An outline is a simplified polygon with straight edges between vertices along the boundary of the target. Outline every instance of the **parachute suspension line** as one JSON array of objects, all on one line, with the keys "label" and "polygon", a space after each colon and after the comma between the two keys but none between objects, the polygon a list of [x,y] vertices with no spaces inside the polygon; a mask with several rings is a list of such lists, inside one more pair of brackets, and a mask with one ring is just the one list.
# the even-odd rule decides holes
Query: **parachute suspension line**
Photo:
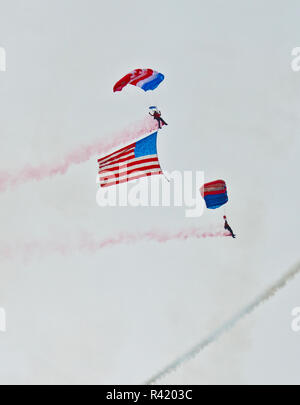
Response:
[{"label": "parachute suspension line", "polygon": [[187,361],[191,359],[206,348],[210,344],[218,340],[221,336],[234,327],[237,323],[255,310],[259,306],[263,304],[271,298],[278,292],[285,287],[288,282],[292,281],[294,277],[300,273],[300,262],[298,262],[280,278],[276,281],[273,284],[246,306],[238,312],[230,319],[213,331],[204,339],[197,344],[188,351],[176,359],[155,375],[148,380],[145,384],[152,384],[176,369]]},{"label": "parachute suspension line", "polygon": [[[166,175],[162,169],[162,167],[161,169],[162,173],[162,174],[167,181],[170,182],[170,180]],[[158,157],[158,161],[160,166],[161,167],[161,165]]]},{"label": "parachute suspension line", "polygon": [[164,172],[162,170],[162,173],[165,178],[168,182],[170,182],[170,178],[169,180],[168,178]]}]

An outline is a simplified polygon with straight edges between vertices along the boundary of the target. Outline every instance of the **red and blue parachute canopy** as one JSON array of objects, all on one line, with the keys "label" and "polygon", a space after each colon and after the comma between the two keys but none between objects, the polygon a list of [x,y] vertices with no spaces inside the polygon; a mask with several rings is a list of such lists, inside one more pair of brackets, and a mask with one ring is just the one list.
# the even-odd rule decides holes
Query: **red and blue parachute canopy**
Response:
[{"label": "red and blue parachute canopy", "polygon": [[126,75],[122,78],[114,85],[113,92],[120,91],[128,84],[130,84],[139,87],[145,91],[154,90],[164,79],[164,75],[158,72],[151,69],[135,69]]},{"label": "red and blue parachute canopy", "polygon": [[214,209],[218,208],[228,202],[228,198],[226,184],[224,180],[217,180],[207,183],[205,183],[200,189],[201,194],[205,201],[206,205],[208,209]]}]

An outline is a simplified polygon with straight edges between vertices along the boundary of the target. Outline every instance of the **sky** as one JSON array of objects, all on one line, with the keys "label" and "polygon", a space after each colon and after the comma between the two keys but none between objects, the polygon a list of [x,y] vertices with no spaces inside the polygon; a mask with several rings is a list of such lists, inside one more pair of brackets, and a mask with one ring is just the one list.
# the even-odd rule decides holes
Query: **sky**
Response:
[{"label": "sky", "polygon": [[[151,5],[135,1],[57,0],[0,1],[0,46],[6,50],[6,72],[0,71],[1,180],[12,173],[20,175],[20,184],[0,191],[0,307],[6,310],[6,332],[0,332],[0,384],[137,384],[145,381],[206,336],[270,285],[299,260],[299,216],[297,212],[300,196],[296,175],[299,171],[299,104],[300,73],[291,69],[291,50],[299,45],[299,2],[291,0],[240,1],[152,1]],[[163,243],[144,240],[97,250],[79,248],[90,240],[102,241],[124,232],[137,235],[155,228],[163,233],[197,226],[203,231],[222,226],[222,212],[205,210],[200,218],[186,218],[182,207],[99,207],[96,201],[97,153],[82,163],[71,165],[65,173],[22,184],[22,170],[30,165],[39,167],[61,161],[69,154],[101,141],[108,142],[125,129],[146,117],[149,105],[158,105],[169,125],[159,132],[157,148],[162,168],[166,171],[181,170],[203,171],[207,181],[223,178],[227,183],[229,198],[225,213],[238,237],[173,240]],[[160,383],[227,384],[299,383],[299,334],[291,330],[291,310],[299,305],[299,276],[275,296],[189,362],[163,379]],[[166,79],[153,93],[130,87],[114,95],[111,87],[125,74],[137,67],[150,67],[163,73]]]}]

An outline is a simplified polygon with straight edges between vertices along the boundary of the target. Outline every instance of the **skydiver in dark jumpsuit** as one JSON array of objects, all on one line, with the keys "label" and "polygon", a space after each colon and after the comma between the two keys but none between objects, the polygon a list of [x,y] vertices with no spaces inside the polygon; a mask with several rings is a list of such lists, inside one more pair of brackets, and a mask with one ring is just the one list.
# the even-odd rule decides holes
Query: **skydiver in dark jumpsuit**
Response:
[{"label": "skydiver in dark jumpsuit", "polygon": [[224,225],[224,229],[229,231],[230,232],[232,237],[235,238],[235,235],[232,230],[227,221],[226,216],[223,216],[223,217],[225,221]]},{"label": "skydiver in dark jumpsuit", "polygon": [[149,112],[150,115],[154,117],[154,119],[158,121],[159,128],[161,129],[161,122],[164,125],[168,125],[161,117],[161,112],[159,111],[154,111],[154,113],[152,114]]}]

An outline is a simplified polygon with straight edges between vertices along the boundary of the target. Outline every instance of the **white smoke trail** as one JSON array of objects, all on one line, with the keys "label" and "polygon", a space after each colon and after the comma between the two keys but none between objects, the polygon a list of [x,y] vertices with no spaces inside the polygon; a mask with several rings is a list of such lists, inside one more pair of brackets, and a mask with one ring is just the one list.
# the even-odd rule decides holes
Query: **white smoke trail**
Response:
[{"label": "white smoke trail", "polygon": [[171,372],[195,356],[209,345],[217,340],[225,333],[232,328],[241,320],[273,296],[280,290],[300,272],[300,261],[264,292],[231,318],[188,351],[176,359],[155,375],[148,380],[145,384],[152,384]]}]

